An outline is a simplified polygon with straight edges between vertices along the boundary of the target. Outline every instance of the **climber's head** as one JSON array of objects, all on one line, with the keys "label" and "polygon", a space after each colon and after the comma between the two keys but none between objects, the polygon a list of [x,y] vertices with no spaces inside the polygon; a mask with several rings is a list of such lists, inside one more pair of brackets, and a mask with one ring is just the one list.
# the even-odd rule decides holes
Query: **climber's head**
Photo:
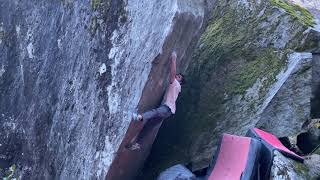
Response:
[{"label": "climber's head", "polygon": [[177,73],[175,77],[176,79],[181,85],[185,84],[185,76],[181,73],[178,74]]}]

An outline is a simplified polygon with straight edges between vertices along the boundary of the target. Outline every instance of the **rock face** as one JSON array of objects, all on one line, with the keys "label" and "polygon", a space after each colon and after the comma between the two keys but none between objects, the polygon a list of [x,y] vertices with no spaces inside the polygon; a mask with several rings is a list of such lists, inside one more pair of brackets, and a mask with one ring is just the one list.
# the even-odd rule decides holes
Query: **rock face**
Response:
[{"label": "rock face", "polygon": [[320,55],[319,53],[313,55],[313,62],[312,77],[313,75],[312,84],[313,88],[312,86],[313,95],[311,101],[311,113],[312,118],[320,118]]},{"label": "rock face", "polygon": [[299,180],[306,179],[304,180],[311,179],[311,177],[308,173],[308,167],[303,164],[287,158],[283,156],[280,152],[276,151],[274,153],[274,157],[273,164],[271,168],[270,179],[275,180]]},{"label": "rock face", "polygon": [[308,173],[312,179],[319,179],[320,177],[320,155],[318,154],[312,154],[312,155],[307,157],[304,163],[306,164],[306,165],[309,169]]},{"label": "rock face", "polygon": [[[174,47],[179,55],[178,65],[182,72],[188,64],[189,59],[183,57],[194,42],[202,25],[203,13],[201,2],[192,0],[182,1],[131,0],[127,1],[103,0],[79,1],[66,0],[58,1],[13,1],[0,0],[0,165],[2,169],[16,163],[20,179],[104,179],[130,123],[130,113],[137,110],[142,111],[157,105],[165,88],[168,71],[168,57]],[[151,96],[146,102],[146,96]]]},{"label": "rock face", "polygon": [[277,151],[274,152],[274,157],[273,164],[271,168],[271,170],[270,179],[277,180],[297,180],[304,179],[308,180],[310,179],[315,180],[319,178],[320,178],[320,155],[316,154],[314,154],[310,156],[305,157],[304,163],[303,164],[295,161],[291,159],[287,158]]},{"label": "rock face", "polygon": [[212,8],[212,15],[205,32],[201,37],[199,45],[187,70],[188,83],[184,88],[177,105],[177,114],[163,126],[152,152],[149,164],[145,166],[145,173],[164,169],[174,163],[188,164],[194,170],[207,167],[214,151],[223,132],[240,135],[244,135],[249,128],[257,126],[278,136],[285,136],[294,135],[301,131],[303,123],[310,118],[310,99],[312,95],[312,53],[319,49],[318,33],[316,27],[317,16],[313,16],[309,11],[299,6],[282,1],[275,0],[265,1],[245,0],[211,1]]},{"label": "rock face", "polygon": [[310,114],[311,106],[310,99],[312,95],[311,92],[312,68],[312,54],[310,53],[300,54],[302,53],[292,54],[289,58],[290,62],[296,61],[297,63],[290,74],[286,81],[271,100],[268,105],[260,115],[260,119],[256,125],[258,128],[265,129],[279,137],[283,137],[289,135],[297,134],[301,130],[303,123],[310,119]]}]

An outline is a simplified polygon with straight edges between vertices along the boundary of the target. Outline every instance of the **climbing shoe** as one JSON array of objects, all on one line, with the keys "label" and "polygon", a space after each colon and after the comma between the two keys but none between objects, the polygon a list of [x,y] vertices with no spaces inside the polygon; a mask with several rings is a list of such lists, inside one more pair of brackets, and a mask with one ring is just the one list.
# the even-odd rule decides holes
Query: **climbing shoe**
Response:
[{"label": "climbing shoe", "polygon": [[139,150],[141,148],[140,145],[141,144],[136,143],[132,145],[127,149],[134,150]]},{"label": "climbing shoe", "polygon": [[[132,116],[132,120],[135,121],[142,121],[141,115],[137,114],[138,113],[133,113]],[[140,116],[140,117],[139,118],[139,116]]]},{"label": "climbing shoe", "polygon": [[138,114],[136,113],[132,113],[132,120],[135,121],[139,121],[138,118]]}]

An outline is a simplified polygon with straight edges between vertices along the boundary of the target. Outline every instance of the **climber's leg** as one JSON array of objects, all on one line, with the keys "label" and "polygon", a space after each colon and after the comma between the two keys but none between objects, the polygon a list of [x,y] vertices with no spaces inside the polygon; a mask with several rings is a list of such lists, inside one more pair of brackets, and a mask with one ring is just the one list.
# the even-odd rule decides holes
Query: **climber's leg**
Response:
[{"label": "climber's leg", "polygon": [[144,124],[146,124],[149,120],[153,119],[151,120],[157,120],[157,121],[165,119],[171,116],[172,115],[171,111],[169,107],[165,105],[161,105],[161,106],[155,109],[153,109],[142,114],[142,119]]},{"label": "climber's leg", "polygon": [[[169,107],[165,105],[161,105],[161,106],[155,109],[153,109],[142,114],[143,128],[141,132],[140,132],[132,139],[127,147],[132,148],[130,147],[134,147],[131,149],[134,150],[139,149],[140,145],[139,143],[141,142],[142,138],[149,134],[152,130],[154,126],[153,124],[157,124],[163,120],[171,116],[172,114],[172,113]],[[151,120],[152,125],[145,126],[146,123]]]},{"label": "climber's leg", "polygon": [[[141,142],[141,139],[149,134],[155,126],[165,119],[171,116],[172,115],[171,111],[169,107],[165,105],[161,105],[161,106],[157,108],[146,112],[142,114],[142,117],[144,126],[141,132],[137,135],[136,140],[136,142]],[[148,124],[146,127],[145,125],[148,123]],[[150,123],[147,122],[151,121],[150,122]]]}]

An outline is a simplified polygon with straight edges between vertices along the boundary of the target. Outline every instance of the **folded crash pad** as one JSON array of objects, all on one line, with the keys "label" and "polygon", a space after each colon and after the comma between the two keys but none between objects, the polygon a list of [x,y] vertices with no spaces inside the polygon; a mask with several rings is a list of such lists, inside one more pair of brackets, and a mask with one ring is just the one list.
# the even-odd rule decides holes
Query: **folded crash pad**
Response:
[{"label": "folded crash pad", "polygon": [[217,151],[209,172],[209,176],[208,180],[251,180],[256,179],[257,175],[258,164],[260,152],[261,144],[258,140],[252,138],[246,137],[234,136],[236,135],[223,134],[219,147]]},{"label": "folded crash pad", "polygon": [[270,173],[273,161],[274,151],[276,150],[280,152],[287,157],[296,160],[300,162],[303,162],[303,157],[300,156],[296,154],[288,149],[280,142],[278,138],[271,134],[261,130],[257,128],[252,128],[247,132],[246,136],[254,138],[260,140],[262,145],[261,149],[261,153],[260,166],[259,171],[261,180],[262,179],[269,179],[270,175]]}]

